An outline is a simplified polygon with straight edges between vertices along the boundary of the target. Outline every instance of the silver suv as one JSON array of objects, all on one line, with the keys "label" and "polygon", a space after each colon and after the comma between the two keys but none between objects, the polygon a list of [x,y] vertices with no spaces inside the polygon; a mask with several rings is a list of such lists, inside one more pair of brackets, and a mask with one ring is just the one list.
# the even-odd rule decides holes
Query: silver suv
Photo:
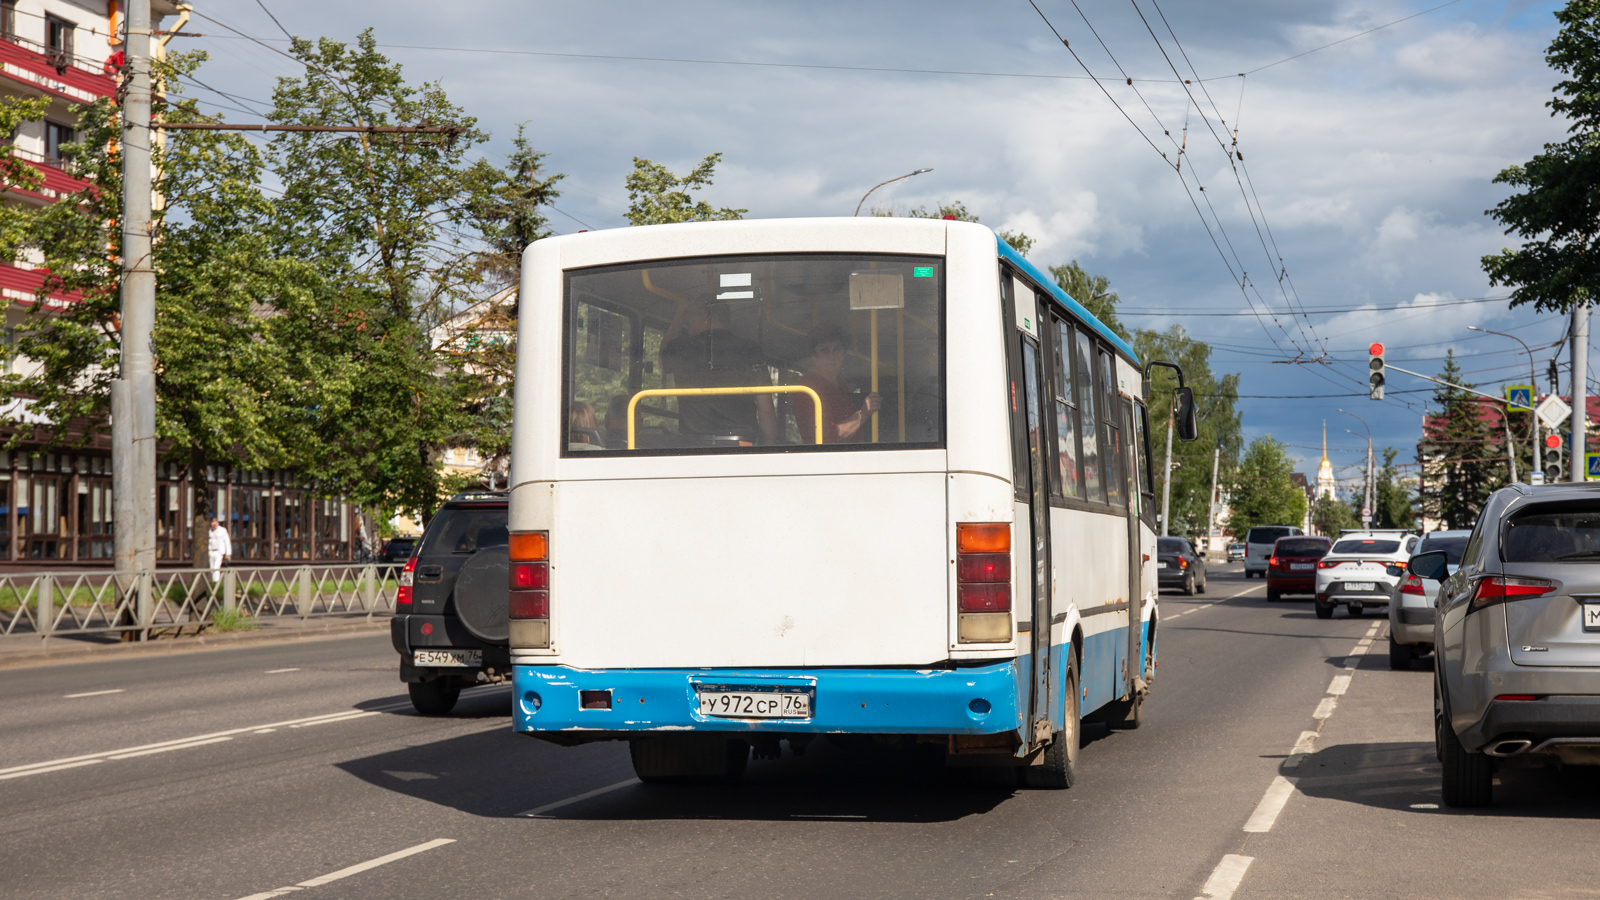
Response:
[{"label": "silver suv", "polygon": [[1435,625],[1435,730],[1445,804],[1458,807],[1486,806],[1491,800],[1494,768],[1505,758],[1558,759],[1565,764],[1600,765],[1600,485],[1565,484],[1544,486],[1510,485],[1491,494],[1463,551],[1459,567],[1450,575],[1445,552],[1430,552],[1414,557],[1407,570],[1423,579],[1443,580]]},{"label": "silver suv", "polygon": [[1244,573],[1246,578],[1257,577],[1266,577],[1270,558],[1277,540],[1283,537],[1303,535],[1300,527],[1279,525],[1253,526],[1247,532],[1245,538]]},{"label": "silver suv", "polygon": [[[1421,578],[1413,574],[1407,574],[1400,584],[1397,602],[1389,606],[1389,663],[1392,670],[1409,671],[1415,659],[1433,651],[1433,627],[1436,616],[1434,602],[1441,585],[1439,581]],[[1471,531],[1464,530],[1438,530],[1424,535],[1415,547],[1414,555],[1437,550],[1446,553],[1449,572],[1455,572]]]},{"label": "silver suv", "polygon": [[1387,606],[1394,602],[1405,565],[1416,545],[1417,537],[1409,531],[1369,529],[1344,531],[1328,553],[1318,563],[1315,585],[1315,613],[1321,619],[1331,618],[1336,607],[1344,604],[1351,616],[1360,616],[1368,606]]}]

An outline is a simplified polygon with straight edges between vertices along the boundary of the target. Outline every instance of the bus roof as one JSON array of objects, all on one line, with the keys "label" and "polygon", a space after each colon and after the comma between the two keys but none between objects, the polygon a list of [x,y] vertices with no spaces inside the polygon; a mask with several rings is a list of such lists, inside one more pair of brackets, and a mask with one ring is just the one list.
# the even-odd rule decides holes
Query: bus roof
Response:
[{"label": "bus roof", "polygon": [[1101,322],[1087,309],[1058,286],[1053,279],[1042,272],[997,235],[996,240],[1000,257],[1010,262],[1025,273],[1037,284],[1045,288],[1061,307],[1070,312],[1092,328],[1108,342],[1122,352],[1138,366],[1139,356],[1123,339]]}]

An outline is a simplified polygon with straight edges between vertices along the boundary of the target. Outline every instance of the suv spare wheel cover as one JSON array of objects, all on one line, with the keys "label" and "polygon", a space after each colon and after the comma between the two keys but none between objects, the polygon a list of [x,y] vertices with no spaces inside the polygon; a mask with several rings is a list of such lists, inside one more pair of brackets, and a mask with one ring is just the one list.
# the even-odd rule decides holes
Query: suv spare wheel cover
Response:
[{"label": "suv spare wheel cover", "polygon": [[460,569],[454,587],[455,609],[463,624],[472,634],[485,641],[506,642],[509,637],[508,615],[509,593],[509,553],[506,545],[481,550],[468,559]]}]

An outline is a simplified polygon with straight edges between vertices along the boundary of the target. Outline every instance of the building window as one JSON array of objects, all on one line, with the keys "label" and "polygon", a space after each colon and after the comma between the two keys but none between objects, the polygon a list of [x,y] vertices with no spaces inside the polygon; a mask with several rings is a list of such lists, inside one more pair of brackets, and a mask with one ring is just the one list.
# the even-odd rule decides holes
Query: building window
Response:
[{"label": "building window", "polygon": [[46,158],[51,164],[60,165],[63,161],[61,147],[65,144],[76,142],[76,134],[74,129],[68,126],[53,122],[46,121],[45,126],[46,148]]},{"label": "building window", "polygon": [[16,23],[16,5],[15,0],[0,0],[0,37],[9,42],[15,42],[17,38]]},{"label": "building window", "polygon": [[64,73],[74,60],[74,24],[48,14],[45,18],[46,26],[46,54],[59,73]]}]

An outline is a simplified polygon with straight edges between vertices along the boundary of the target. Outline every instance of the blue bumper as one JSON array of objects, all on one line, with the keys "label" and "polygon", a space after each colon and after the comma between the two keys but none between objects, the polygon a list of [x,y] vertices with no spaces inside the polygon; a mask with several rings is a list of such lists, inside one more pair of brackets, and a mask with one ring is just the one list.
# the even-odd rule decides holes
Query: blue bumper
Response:
[{"label": "blue bumper", "polygon": [[[904,734],[990,734],[1021,729],[1023,717],[1017,695],[1017,662],[1010,661],[978,667],[955,669],[626,669],[584,670],[561,666],[513,666],[514,728],[522,732],[590,731],[623,732],[666,730]],[[735,719],[703,716],[699,711],[697,685],[802,688],[813,690],[812,715],[809,719]],[[580,692],[609,691],[610,709],[584,708]]]}]

